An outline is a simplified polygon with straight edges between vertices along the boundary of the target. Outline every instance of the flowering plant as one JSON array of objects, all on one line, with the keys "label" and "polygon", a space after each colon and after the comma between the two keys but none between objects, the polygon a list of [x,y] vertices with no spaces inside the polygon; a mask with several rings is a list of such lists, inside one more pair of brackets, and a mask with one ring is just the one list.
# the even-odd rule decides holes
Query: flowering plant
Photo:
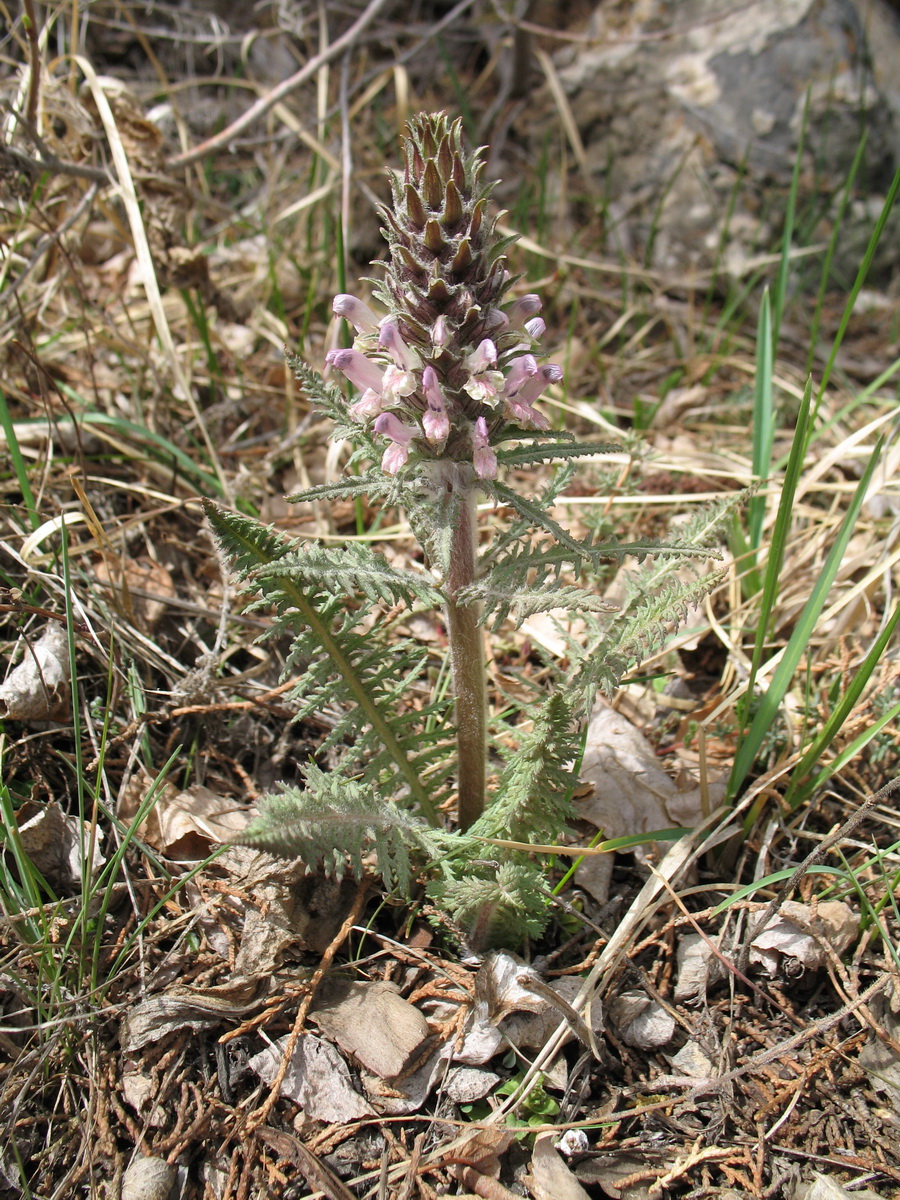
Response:
[{"label": "flowering plant", "polygon": [[[334,297],[333,312],[356,330],[353,345],[328,351],[326,364],[358,392],[351,400],[297,358],[288,358],[308,394],[335,420],[335,436],[351,444],[350,475],[291,498],[300,503],[366,496],[403,509],[423,552],[425,570],[400,570],[360,543],[334,549],[301,546],[239,515],[206,506],[213,528],[248,588],[278,613],[269,637],[287,629],[294,635],[288,670],[302,669],[295,691],[298,718],[327,707],[340,714],[324,748],[339,750],[337,766],[306,768],[305,787],[267,798],[244,841],[343,871],[360,871],[372,850],[387,881],[407,888],[413,870],[431,874],[430,892],[478,940],[514,940],[539,931],[548,915],[539,868],[521,845],[555,840],[563,829],[577,775],[581,732],[599,686],[610,690],[648,648],[662,643],[670,621],[708,590],[715,577],[672,583],[673,567],[687,554],[703,553],[727,513],[703,514],[678,540],[667,543],[600,541],[572,536],[552,516],[553,501],[571,478],[574,460],[616,448],[576,442],[535,406],[547,388],[562,381],[560,367],[541,362],[541,299],[517,290],[481,176],[481,155],[464,153],[460,126],[438,113],[411,121],[403,171],[392,178],[393,203],[382,211],[389,256],[374,294],[383,316],[351,294]],[[587,636],[570,644],[568,673],[547,693],[536,693],[527,711],[488,721],[485,631],[542,611],[579,611]],[[428,649],[398,638],[377,615],[400,605],[444,611],[453,691],[429,686]],[[591,583],[600,560],[653,554],[644,589],[614,619]],[[504,482],[506,470],[560,464],[538,497],[525,497]],[[508,526],[482,548],[477,527],[477,500],[490,501],[514,514]],[[485,839],[517,843],[485,859]],[[458,833],[444,828],[455,797]],[[497,779],[487,795],[488,764]]]}]

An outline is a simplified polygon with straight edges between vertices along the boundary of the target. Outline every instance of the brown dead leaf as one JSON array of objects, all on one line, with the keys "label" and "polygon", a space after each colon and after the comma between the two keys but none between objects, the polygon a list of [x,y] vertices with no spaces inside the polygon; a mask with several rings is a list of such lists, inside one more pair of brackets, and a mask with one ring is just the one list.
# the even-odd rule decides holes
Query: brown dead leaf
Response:
[{"label": "brown dead leaf", "polygon": [[[170,783],[160,789],[156,803],[138,828],[138,836],[167,857],[177,861],[197,861],[208,857],[213,846],[231,840],[245,829],[252,815],[249,809],[240,807],[233,798],[226,798],[201,785],[194,785],[180,792]],[[118,814],[124,821],[134,818],[151,784],[135,782],[119,799]]]},{"label": "brown dead leaf", "polygon": [[[699,822],[703,814],[701,791],[697,785],[680,785],[661,768],[652,746],[631,722],[605,704],[600,704],[589,723],[580,777],[593,786],[592,794],[578,801],[578,813],[611,838],[650,832],[673,826],[692,827]],[[709,804],[715,808],[724,794],[724,783],[710,784]]]},{"label": "brown dead leaf", "polygon": [[383,982],[368,982],[331,979],[319,991],[310,1018],[327,1037],[337,1043],[343,1051],[380,1079],[389,1080],[399,1077],[418,1059],[431,1036],[424,1014],[400,996],[394,985]]},{"label": "brown dead leaf", "polygon": [[761,966],[772,975],[782,971],[794,976],[801,972],[819,970],[824,964],[827,954],[821,940],[830,944],[838,955],[853,942],[858,930],[858,918],[850,907],[842,902],[825,902],[814,907],[800,902],[786,901],[765,928],[753,935],[749,957],[750,962]]},{"label": "brown dead leaf", "polygon": [[153,631],[167,610],[167,600],[176,596],[176,590],[171,573],[161,564],[145,557],[118,560],[111,557],[95,562],[93,570],[98,581],[108,586],[115,596],[122,611],[142,629],[147,632]]}]

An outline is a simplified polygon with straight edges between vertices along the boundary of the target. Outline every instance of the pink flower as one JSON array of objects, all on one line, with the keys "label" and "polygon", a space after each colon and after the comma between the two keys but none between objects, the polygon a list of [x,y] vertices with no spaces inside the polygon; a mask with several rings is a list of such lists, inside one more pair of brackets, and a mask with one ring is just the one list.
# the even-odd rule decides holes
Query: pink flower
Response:
[{"label": "pink flower", "polygon": [[379,347],[389,351],[394,364],[385,370],[382,383],[382,394],[387,403],[395,402],[417,391],[418,383],[415,372],[421,365],[421,361],[417,353],[404,342],[395,323],[387,320],[382,326],[379,337]]},{"label": "pink flower", "polygon": [[540,340],[546,330],[546,324],[542,317],[538,316],[526,322],[524,327],[529,336],[536,341]]},{"label": "pink flower", "polygon": [[437,443],[443,442],[448,436],[450,428],[444,398],[438,383],[437,375],[433,368],[430,364],[424,370],[422,380],[427,406],[422,422],[426,437],[431,441]]},{"label": "pink flower", "polygon": [[497,362],[497,351],[494,342],[489,339],[482,339],[475,351],[466,357],[465,364],[467,368],[472,375],[480,374],[495,366]]},{"label": "pink flower", "polygon": [[335,349],[326,353],[326,362],[340,371],[356,386],[364,391],[369,388],[378,393],[382,391],[383,372],[381,367],[371,361],[359,351],[351,349]]},{"label": "pink flower", "polygon": [[432,346],[436,354],[440,354],[449,342],[449,333],[445,316],[441,313],[436,319],[431,332]]},{"label": "pink flower", "polygon": [[494,406],[498,403],[499,393],[505,381],[502,373],[491,368],[495,367],[497,362],[497,351],[494,342],[484,338],[474,352],[467,356],[464,363],[471,374],[463,389],[476,401]]},{"label": "pink flower", "polygon": [[516,398],[519,403],[530,405],[539,397],[548,385],[560,382],[563,378],[563,371],[557,364],[548,364],[539,368],[536,374],[529,378],[518,391]]},{"label": "pink flower", "polygon": [[495,479],[497,474],[497,460],[496,455],[489,445],[487,424],[485,417],[478,417],[472,433],[473,455],[473,464],[477,475],[483,479]]},{"label": "pink flower", "polygon": [[373,311],[364,302],[349,294],[339,294],[334,297],[332,307],[335,315],[346,319],[354,326],[358,333],[373,333],[377,331],[379,322]]},{"label": "pink flower", "polygon": [[421,367],[421,362],[417,353],[405,343],[395,322],[388,320],[382,325],[379,336],[379,348],[387,349],[396,365],[406,371],[410,372]]},{"label": "pink flower", "polygon": [[[548,364],[527,375],[511,395],[508,385],[505,399],[507,413],[522,426],[542,430],[549,429],[549,422],[545,416],[532,408],[534,402],[549,384],[561,382],[563,375],[562,369],[554,364]],[[524,367],[517,373],[516,381],[521,377]],[[525,360],[531,356],[524,356]]]},{"label": "pink flower", "polygon": [[510,325],[517,327],[523,326],[527,320],[539,313],[542,307],[540,297],[536,294],[526,294],[518,299],[512,304],[507,312]]},{"label": "pink flower", "polygon": [[382,396],[371,388],[367,388],[358,401],[350,405],[348,411],[354,419],[364,422],[379,415],[383,410]]},{"label": "pink flower", "polygon": [[384,452],[381,465],[383,472],[395,475],[407,461],[409,454],[409,443],[418,431],[415,427],[402,423],[393,413],[381,413],[374,422],[374,431],[390,439],[390,443]]},{"label": "pink flower", "polygon": [[537,361],[533,355],[527,354],[514,359],[511,363],[506,376],[505,395],[508,399],[515,395],[525,384],[528,380],[536,375],[538,371]]}]

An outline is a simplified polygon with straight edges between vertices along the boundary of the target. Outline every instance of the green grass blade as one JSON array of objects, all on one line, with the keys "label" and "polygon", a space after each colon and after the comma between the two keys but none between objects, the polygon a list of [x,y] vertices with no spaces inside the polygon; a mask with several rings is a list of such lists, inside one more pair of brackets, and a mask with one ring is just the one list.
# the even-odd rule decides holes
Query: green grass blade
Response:
[{"label": "green grass blade", "polygon": [[[773,369],[773,337],[772,316],[769,292],[766,288],[763,293],[758,322],[753,415],[753,446],[752,467],[754,479],[761,480],[768,478],[771,470],[771,457],[774,438]],[[748,510],[749,540],[754,556],[761,543],[766,507],[766,495],[762,493],[755,496],[749,501]]]},{"label": "green grass blade", "polygon": [[900,717],[900,701],[870,725],[811,780],[796,792],[791,807],[795,809],[814,792],[820,788],[849,762],[853,760],[885,727],[890,725]]},{"label": "green grass blade", "polygon": [[[728,787],[729,797],[734,798],[750,771],[809,643],[839,569],[883,446],[883,439],[879,439],[856,489],[835,541],[766,690],[749,731],[739,745]],[[758,630],[757,649],[760,645]]]},{"label": "green grass blade", "polygon": [[866,655],[840,702],[811,743],[792,772],[791,780],[785,796],[785,802],[792,811],[808,796],[815,786],[819,786],[834,771],[817,776],[816,781],[805,782],[809,771],[832,742],[858,700],[872,673],[879,662],[900,620],[900,602],[898,602],[890,618]]},{"label": "green grass blade", "polygon": [[27,467],[15,432],[15,428],[4,393],[0,389],[0,425],[5,435],[7,449],[15,476],[23,498],[24,505],[32,530],[37,529],[41,523],[28,475]]},{"label": "green grass blade", "polygon": [[[793,516],[793,503],[803,466],[811,401],[812,383],[810,378],[807,383],[797,417],[793,441],[787,464],[772,534],[759,609],[755,642],[746,692],[738,706],[738,755],[747,732],[746,727],[750,703],[767,641],[771,617],[778,596],[781,569]],[[730,783],[728,795],[731,800],[735,797]]]}]

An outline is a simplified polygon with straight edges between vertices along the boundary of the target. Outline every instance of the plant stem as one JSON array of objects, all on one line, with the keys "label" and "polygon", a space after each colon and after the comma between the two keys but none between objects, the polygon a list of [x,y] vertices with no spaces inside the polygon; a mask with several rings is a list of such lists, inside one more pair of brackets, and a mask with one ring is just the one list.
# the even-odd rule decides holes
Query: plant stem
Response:
[{"label": "plant stem", "polygon": [[457,727],[458,777],[458,819],[461,830],[468,829],[484,810],[486,751],[486,686],[483,630],[478,624],[478,604],[459,605],[454,600],[461,589],[475,581],[475,513],[474,490],[461,484],[458,508],[453,530],[447,578],[447,620],[455,698],[455,718]]}]

